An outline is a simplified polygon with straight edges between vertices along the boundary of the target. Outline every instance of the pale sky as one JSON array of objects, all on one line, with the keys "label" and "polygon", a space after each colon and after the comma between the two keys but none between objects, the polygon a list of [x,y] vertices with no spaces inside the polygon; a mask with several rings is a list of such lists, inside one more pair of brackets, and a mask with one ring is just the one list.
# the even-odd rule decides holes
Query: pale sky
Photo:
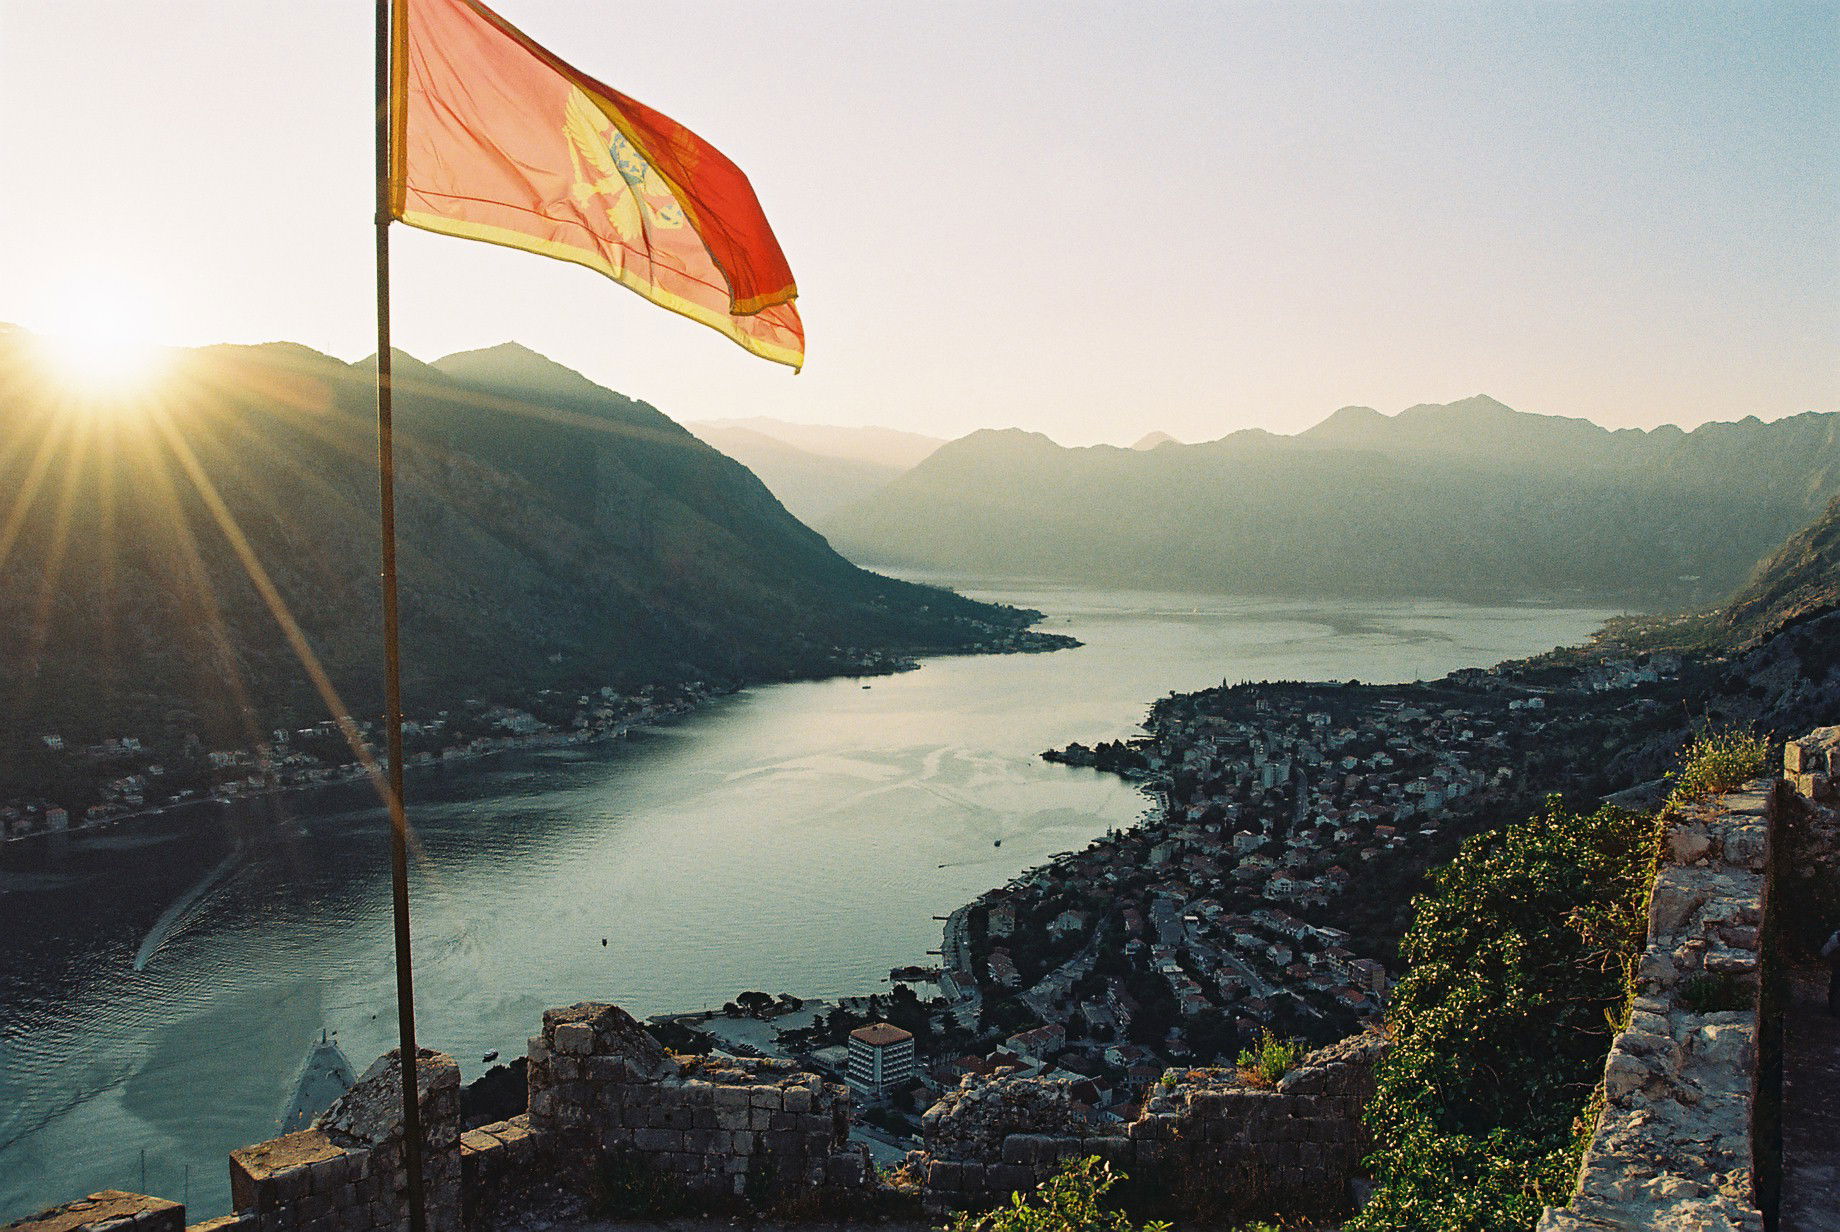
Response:
[{"label": "pale sky", "polygon": [[[826,423],[874,423],[950,437],[984,426],[1024,426],[1069,444],[1130,441],[1155,428],[1195,441],[1253,425],[1289,433],[1350,402],[1386,410],[1486,392],[1524,411],[1581,415],[1618,427],[1840,409],[1840,4],[1736,3],[952,3],[498,0],[497,9],[565,59],[694,128],[749,172],[800,281],[809,367],[797,377],[579,267],[396,227],[396,343],[423,358],[514,338],[681,420],[755,414]],[[372,350],[370,5],[351,0],[0,0],[0,320],[45,327],[100,294],[163,343],[292,339],[352,360]]]}]

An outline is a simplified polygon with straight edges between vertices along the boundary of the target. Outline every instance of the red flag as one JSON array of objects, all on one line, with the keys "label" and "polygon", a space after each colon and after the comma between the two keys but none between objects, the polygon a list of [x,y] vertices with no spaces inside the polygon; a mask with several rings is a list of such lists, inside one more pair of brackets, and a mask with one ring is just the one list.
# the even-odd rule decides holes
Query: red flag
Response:
[{"label": "red flag", "polygon": [[803,363],[803,328],[795,307],[796,284],[748,179],[729,159],[682,125],[579,72],[539,46],[477,0],[396,0],[392,216],[414,227],[518,248],[593,268],[659,304],[719,330],[753,353],[798,369]]}]

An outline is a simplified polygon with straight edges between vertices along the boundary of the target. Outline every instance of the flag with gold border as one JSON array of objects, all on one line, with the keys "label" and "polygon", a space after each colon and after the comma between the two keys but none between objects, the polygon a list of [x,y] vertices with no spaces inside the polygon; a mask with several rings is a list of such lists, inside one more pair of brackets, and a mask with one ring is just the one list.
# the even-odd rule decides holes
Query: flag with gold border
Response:
[{"label": "flag with gold border", "polygon": [[804,339],[792,274],[749,181],[736,165],[688,128],[568,66],[477,0],[397,0],[393,44],[392,215],[406,224],[433,232],[494,243],[584,265],[673,311],[720,331],[755,355],[799,369],[804,361]]}]

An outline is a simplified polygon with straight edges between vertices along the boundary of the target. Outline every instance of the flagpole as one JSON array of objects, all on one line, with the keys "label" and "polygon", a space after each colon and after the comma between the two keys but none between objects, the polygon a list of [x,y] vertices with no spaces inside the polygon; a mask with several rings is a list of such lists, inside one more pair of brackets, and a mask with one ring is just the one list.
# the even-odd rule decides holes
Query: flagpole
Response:
[{"label": "flagpole", "polygon": [[391,149],[393,128],[391,62],[394,29],[391,0],[377,0],[375,11],[375,158],[376,374],[383,630],[385,655],[388,798],[391,832],[395,976],[399,1033],[403,1126],[403,1164],[405,1171],[408,1232],[425,1232],[425,1220],[407,872],[407,830],[403,778],[404,749],[401,689],[390,321],[389,226],[391,219]]}]

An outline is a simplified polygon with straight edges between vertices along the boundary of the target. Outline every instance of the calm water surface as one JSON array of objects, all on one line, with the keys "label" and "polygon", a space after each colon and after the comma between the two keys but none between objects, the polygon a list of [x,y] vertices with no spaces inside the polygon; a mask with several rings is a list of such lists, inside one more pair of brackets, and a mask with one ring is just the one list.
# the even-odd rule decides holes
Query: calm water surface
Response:
[{"label": "calm water surface", "polygon": [[[1118,779],[1037,759],[1051,745],[1129,735],[1158,695],[1253,678],[1411,680],[1577,641],[1610,614],[1600,610],[1421,603],[1324,603],[972,584],[966,590],[1048,611],[1047,628],[1080,636],[1085,648],[1049,655],[939,659],[902,676],[765,687],[718,703],[675,725],[618,745],[521,753],[410,777],[411,812],[423,849],[413,883],[420,1040],[455,1055],[470,1080],[488,1049],[515,1057],[547,1006],[610,999],[641,1015],[714,1006],[749,988],[817,995],[874,991],[891,966],[923,961],[940,938],[934,918],[1032,865],[1140,817],[1145,800]],[[209,808],[0,851],[0,1222],[105,1187],[139,1188],[151,1193],[188,1200],[194,1220],[228,1210],[226,1151],[273,1135],[309,1043],[329,1028],[359,1069],[394,1042],[386,821],[362,788],[284,796],[274,817]]]}]

